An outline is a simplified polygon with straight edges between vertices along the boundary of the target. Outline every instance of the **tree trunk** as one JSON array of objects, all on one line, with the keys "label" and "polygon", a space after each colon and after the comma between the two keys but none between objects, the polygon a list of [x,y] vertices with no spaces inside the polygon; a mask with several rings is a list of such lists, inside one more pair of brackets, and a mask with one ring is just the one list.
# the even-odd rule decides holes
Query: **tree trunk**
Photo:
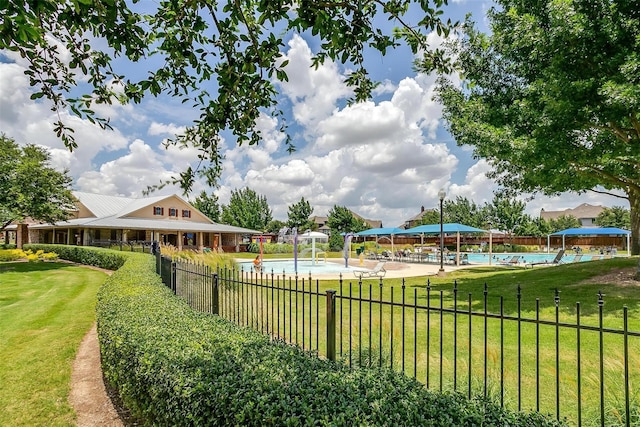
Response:
[{"label": "tree trunk", "polygon": [[[631,255],[640,255],[640,191],[631,190],[628,194],[630,206],[631,240],[630,245]],[[636,280],[640,280],[640,259],[639,261],[635,277]]]}]

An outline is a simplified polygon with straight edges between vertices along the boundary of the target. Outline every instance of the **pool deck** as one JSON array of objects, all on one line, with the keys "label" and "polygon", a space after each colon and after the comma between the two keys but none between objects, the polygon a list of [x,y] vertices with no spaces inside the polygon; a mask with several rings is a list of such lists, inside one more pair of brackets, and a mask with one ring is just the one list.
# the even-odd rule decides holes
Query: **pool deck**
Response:
[{"label": "pool deck", "polygon": [[[385,261],[384,267],[386,271],[384,278],[400,278],[424,276],[433,276],[437,275],[440,267],[439,264],[429,263],[413,263],[393,261]],[[349,258],[349,266],[355,269],[374,269],[379,261],[373,260],[360,260],[356,258]],[[315,280],[336,280],[340,279],[340,273],[316,274],[315,272],[311,277]],[[445,273],[465,268],[475,267],[489,264],[472,263],[472,264],[457,266],[449,264],[444,264]],[[340,258],[328,258],[325,262],[344,265],[344,260]],[[347,273],[342,275],[343,280],[353,280],[358,278],[352,273]],[[299,277],[308,277],[308,273],[303,273],[301,270],[298,274]],[[246,259],[236,261],[246,262]],[[376,277],[371,278],[376,279]]]}]

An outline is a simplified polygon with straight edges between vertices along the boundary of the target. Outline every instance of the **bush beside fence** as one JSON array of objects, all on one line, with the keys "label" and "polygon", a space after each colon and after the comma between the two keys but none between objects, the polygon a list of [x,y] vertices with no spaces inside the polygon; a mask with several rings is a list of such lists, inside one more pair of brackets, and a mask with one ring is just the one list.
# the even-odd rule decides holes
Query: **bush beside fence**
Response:
[{"label": "bush beside fence", "polygon": [[479,399],[469,400],[458,394],[429,392],[415,380],[386,369],[352,369],[340,363],[321,359],[314,354],[282,342],[274,341],[256,331],[238,327],[220,317],[193,311],[183,299],[175,297],[154,272],[155,260],[146,255],[129,256],[123,266],[106,281],[98,295],[97,315],[104,376],[116,388],[128,408],[149,425],[381,425],[421,425],[444,426],[498,425],[551,426],[561,424],[537,414],[524,414],[506,411],[496,405]]},{"label": "bush beside fence", "polygon": [[41,244],[28,244],[23,246],[25,250],[31,250],[35,252],[39,250],[56,253],[60,259],[66,260],[85,265],[93,266],[110,270],[116,270],[124,264],[129,254],[100,248],[75,246],[69,245]]}]

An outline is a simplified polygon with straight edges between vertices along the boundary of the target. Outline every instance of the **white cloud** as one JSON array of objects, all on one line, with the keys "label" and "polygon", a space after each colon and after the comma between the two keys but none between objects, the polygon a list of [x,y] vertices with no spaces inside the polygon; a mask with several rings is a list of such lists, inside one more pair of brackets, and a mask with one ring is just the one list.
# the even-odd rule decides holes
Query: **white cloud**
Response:
[{"label": "white cloud", "polygon": [[[88,171],[81,174],[77,181],[78,190],[89,192],[136,197],[142,196],[142,191],[149,186],[157,184],[162,180],[168,180],[175,171],[165,170],[162,160],[162,156],[151,147],[140,140],[134,140],[128,148],[128,153],[115,160],[107,162],[101,165],[98,171]],[[163,190],[163,194],[179,192],[176,188],[169,188]]]},{"label": "white cloud", "polygon": [[337,101],[351,95],[352,91],[344,84],[344,78],[340,73],[336,64],[328,61],[318,66],[318,68],[312,67],[311,51],[304,39],[296,34],[288,43],[289,49],[281,60],[290,60],[285,69],[290,80],[279,83],[281,90],[293,103],[293,115],[296,121],[310,130],[320,121],[328,116],[336,107]]},{"label": "white cloud", "polygon": [[173,123],[166,124],[160,123],[153,121],[150,125],[147,131],[148,135],[167,135],[172,137],[183,134],[186,129],[186,126],[178,126]]}]

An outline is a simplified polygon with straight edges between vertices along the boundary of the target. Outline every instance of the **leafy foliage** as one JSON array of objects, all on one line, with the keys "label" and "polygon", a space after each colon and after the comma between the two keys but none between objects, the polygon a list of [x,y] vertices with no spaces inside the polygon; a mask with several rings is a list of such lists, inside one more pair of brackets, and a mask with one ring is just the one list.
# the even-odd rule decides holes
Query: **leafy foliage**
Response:
[{"label": "leafy foliage", "polygon": [[290,228],[297,228],[300,233],[310,230],[313,231],[316,225],[310,218],[313,212],[313,209],[308,201],[302,197],[300,201],[288,207],[288,219],[286,225]]},{"label": "leafy foliage", "polygon": [[630,226],[630,215],[629,210],[624,208],[620,206],[615,206],[611,208],[606,208],[600,213],[596,219],[596,224],[602,227],[615,227],[629,230]]},{"label": "leafy foliage", "polygon": [[367,227],[365,222],[355,217],[349,209],[343,206],[334,205],[334,207],[328,212],[327,226],[334,232],[342,233],[357,232],[365,230]]},{"label": "leafy foliage", "polygon": [[50,165],[50,155],[44,148],[33,145],[19,147],[13,139],[0,134],[0,231],[14,221],[21,221],[28,217],[38,221],[49,223],[54,223],[58,221],[68,219],[70,211],[74,208],[75,199],[70,191],[71,178],[67,175],[67,171],[59,172]]},{"label": "leafy foliage", "polygon": [[222,206],[221,220],[223,223],[254,230],[264,231],[267,225],[272,219],[272,214],[265,196],[260,196],[254,191],[248,188],[238,190],[232,190],[229,204]]},{"label": "leafy foliage", "polygon": [[282,229],[286,227],[286,223],[283,221],[273,219],[265,226],[265,231],[269,233],[278,234]]},{"label": "leafy foliage", "polygon": [[492,177],[507,188],[527,192],[540,192],[551,195],[567,191],[617,191],[625,194],[631,206],[632,254],[640,254],[640,178],[637,172],[640,162],[640,125],[637,117],[640,106],[640,93],[637,89],[640,76],[640,17],[637,12],[637,2],[627,0],[561,1],[543,0],[532,4],[518,0],[498,0],[489,13],[490,35],[475,30],[471,22],[466,23],[465,37],[451,47],[464,80],[461,87],[444,78],[439,81],[438,98],[445,105],[444,114],[452,134],[460,145],[473,145],[476,156],[487,159],[493,167]]},{"label": "leafy foliage", "polygon": [[104,376],[116,388],[126,405],[149,425],[245,425],[249,426],[324,425],[345,426],[358,425],[505,426],[554,426],[563,424],[537,414],[525,414],[506,411],[495,404],[478,399],[469,400],[460,394],[429,392],[415,380],[387,369],[352,369],[342,364],[321,359],[296,347],[276,341],[251,329],[238,327],[219,317],[193,311],[183,299],[176,298],[160,281],[154,270],[154,258],[138,254],[128,258],[126,264],[109,278],[98,294],[97,316]]},{"label": "leafy foliage", "polygon": [[42,251],[47,252],[52,252],[58,255],[58,258],[75,262],[81,264],[94,266],[110,270],[116,270],[122,266],[128,257],[133,253],[115,251],[102,248],[86,247],[67,245],[41,244],[29,244],[24,245],[25,249],[34,252]]},{"label": "leafy foliage", "polygon": [[443,205],[443,221],[446,223],[458,223],[468,225],[473,227],[482,228],[486,225],[487,208],[478,206],[475,202],[471,201],[465,197],[457,196],[455,200],[444,200]]},{"label": "leafy foliage", "polygon": [[552,233],[570,228],[579,228],[581,225],[579,220],[575,217],[571,215],[561,215],[560,217],[553,219],[549,219],[549,226]]},{"label": "leafy foliage", "polygon": [[[62,109],[69,108],[76,114],[105,128],[110,127],[108,118],[98,118],[93,107],[97,104],[140,102],[147,96],[169,95],[193,106],[201,114],[191,127],[168,143],[180,146],[192,146],[198,149],[200,165],[195,168],[189,167],[171,180],[189,191],[196,178],[202,178],[214,185],[221,168],[220,133],[227,131],[235,137],[238,144],[258,144],[262,136],[255,126],[260,113],[282,118],[275,85],[277,81],[287,81],[287,61],[282,59],[281,49],[292,32],[303,33],[316,39],[319,50],[312,60],[312,67],[330,60],[348,64],[351,71],[345,82],[354,89],[354,102],[367,99],[377,84],[370,79],[365,66],[365,50],[374,50],[384,54],[400,44],[406,44],[419,59],[423,68],[450,69],[443,50],[431,48],[427,35],[433,31],[446,37],[453,24],[442,20],[440,9],[448,0],[425,1],[399,0],[363,3],[355,0],[338,2],[310,1],[200,1],[182,0],[143,2],[146,13],[138,13],[131,2],[124,0],[35,1],[5,0],[0,12],[0,48],[18,52],[28,63],[30,84],[36,88],[33,99],[48,98],[60,118]],[[70,149],[77,148],[72,129],[59,118],[53,129]],[[67,95],[82,80],[87,80],[92,92],[75,98]],[[123,63],[139,65],[129,76],[116,68]],[[405,15],[419,10],[423,16],[418,22],[407,22]],[[394,21],[399,27],[388,32],[376,22]],[[281,119],[281,131],[286,130],[286,123]],[[288,149],[293,152],[294,148],[287,138]]]},{"label": "leafy foliage", "polygon": [[218,198],[215,194],[211,193],[210,195],[203,190],[196,198],[193,203],[193,206],[205,215],[210,219],[215,222],[220,222],[220,207],[218,202]]}]

